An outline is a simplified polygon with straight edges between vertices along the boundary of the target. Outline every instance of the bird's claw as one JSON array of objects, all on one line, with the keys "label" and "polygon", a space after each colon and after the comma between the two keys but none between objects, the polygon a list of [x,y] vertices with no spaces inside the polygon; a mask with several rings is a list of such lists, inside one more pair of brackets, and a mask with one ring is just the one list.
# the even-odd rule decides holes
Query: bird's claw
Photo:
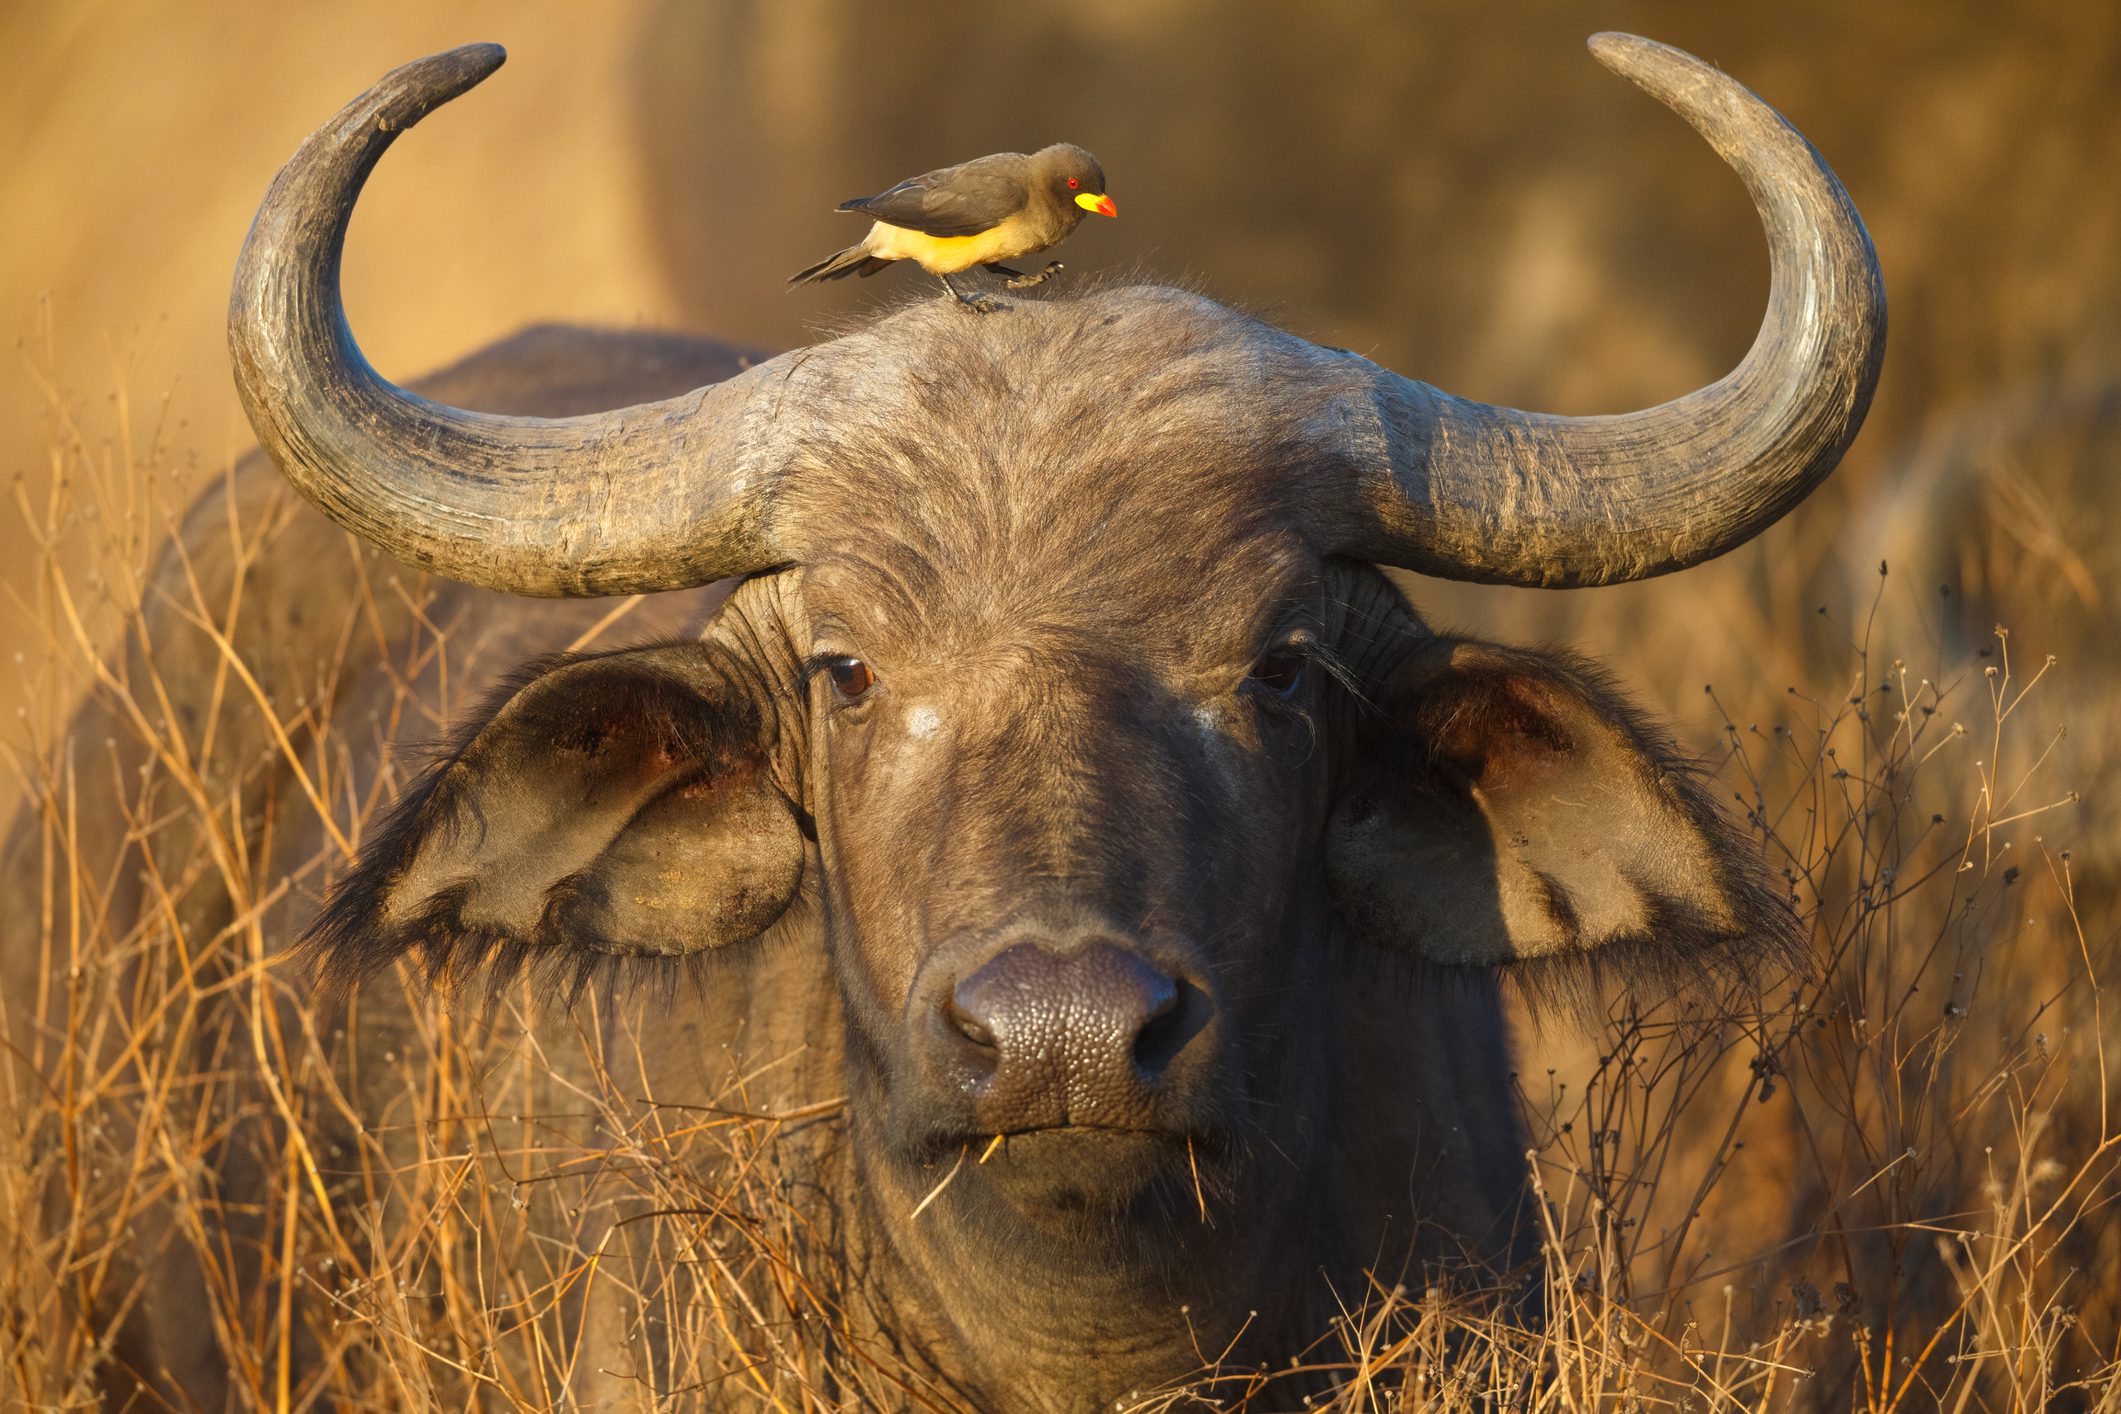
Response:
[{"label": "bird's claw", "polygon": [[1007,307],[1004,303],[983,292],[969,292],[960,288],[947,273],[938,277],[948,293],[959,305],[977,313],[990,313]]},{"label": "bird's claw", "polygon": [[1028,275],[1016,275],[1005,281],[1005,289],[1018,290],[1032,287],[1041,284],[1059,273],[1064,267],[1063,262],[1056,260],[1048,262],[1043,269],[1036,273]]}]

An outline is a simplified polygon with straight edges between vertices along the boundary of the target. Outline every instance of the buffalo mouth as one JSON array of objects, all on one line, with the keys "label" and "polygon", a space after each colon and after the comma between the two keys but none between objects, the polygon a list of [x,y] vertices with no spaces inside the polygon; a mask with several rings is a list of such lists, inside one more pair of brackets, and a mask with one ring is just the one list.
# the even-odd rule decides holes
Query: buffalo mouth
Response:
[{"label": "buffalo mouth", "polygon": [[1054,1123],[983,1135],[965,1135],[938,1142],[923,1170],[939,1182],[956,1169],[949,1182],[998,1202],[1035,1226],[1066,1228],[1078,1220],[1094,1219],[1101,1224],[1164,1221],[1181,1214],[1205,1215],[1230,1187],[1232,1146],[1213,1134],[1170,1129],[1067,1123]]}]

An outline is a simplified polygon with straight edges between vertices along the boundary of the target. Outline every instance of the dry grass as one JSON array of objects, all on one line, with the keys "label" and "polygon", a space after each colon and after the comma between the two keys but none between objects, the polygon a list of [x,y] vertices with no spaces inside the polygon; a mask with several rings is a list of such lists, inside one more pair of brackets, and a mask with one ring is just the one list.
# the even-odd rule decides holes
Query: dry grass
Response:
[{"label": "dry grass", "polygon": [[[238,1408],[552,1407],[580,1379],[587,1334],[633,1363],[608,1373],[613,1393],[662,1393],[673,1407],[953,1408],[951,1400],[859,1331],[826,1233],[785,1191],[805,1148],[834,1142],[837,1104],[759,1114],[740,1082],[712,1109],[659,1106],[617,1081],[594,996],[576,1019],[511,1047],[508,1009],[490,1025],[412,1004],[392,1054],[394,1093],[349,1094],[333,1032],[277,958],[289,914],[337,868],[396,778],[361,762],[375,733],[425,735],[448,714],[433,686],[449,633],[419,630],[420,592],[359,578],[347,622],[415,624],[388,659],[397,686],[379,723],[331,715],[359,635],[294,668],[247,650],[244,580],[152,554],[187,503],[234,481],[184,469],[168,430],[120,401],[104,440],[50,389],[51,496],[14,505],[38,555],[11,577],[8,639],[32,697],[9,753],[25,801],[6,903],[7,1067],[0,1078],[0,1405],[79,1408],[156,1377],[114,1333],[144,1306],[183,1311],[218,1352]],[[1536,1264],[1506,1278],[1459,1272],[1342,1293],[1346,1314],[1293,1368],[1336,1377],[1338,1409],[2121,1408],[2121,1124],[2109,1112],[2121,1044],[2098,983],[2116,974],[2112,881],[2084,882],[2066,844],[2083,817],[2054,763],[2062,728],[2103,731],[2111,703],[2065,690],[2033,624],[1957,657],[1905,623],[1888,575],[1832,653],[1815,654],[1799,691],[1753,678],[1721,685],[1728,716],[1710,763],[1784,870],[1814,938],[1818,969],[1771,992],[1639,1009],[1616,993],[1586,1083],[1552,1071],[1522,1080],[1543,1239]],[[1145,1393],[1138,1408],[1290,1406],[1293,1372],[1221,1369],[1210,1350],[1189,1390]],[[226,516],[211,531],[237,566],[266,553],[274,530]],[[597,1081],[555,1094],[553,1046],[579,1047]],[[1755,614],[1756,662],[1788,661]],[[185,727],[171,703],[191,691],[210,701]],[[87,544],[99,571],[69,574]]]}]

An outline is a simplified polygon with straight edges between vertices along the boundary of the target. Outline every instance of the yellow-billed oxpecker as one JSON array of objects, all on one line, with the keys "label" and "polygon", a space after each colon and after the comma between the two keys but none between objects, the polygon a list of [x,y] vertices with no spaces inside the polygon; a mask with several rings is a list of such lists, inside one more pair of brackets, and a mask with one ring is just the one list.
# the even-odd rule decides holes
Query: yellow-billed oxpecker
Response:
[{"label": "yellow-billed oxpecker", "polygon": [[1000,152],[908,179],[879,194],[845,201],[835,209],[871,216],[875,223],[862,241],[791,277],[791,283],[872,275],[893,261],[910,259],[938,278],[963,306],[983,313],[1001,306],[989,295],[962,290],[950,277],[978,265],[1006,278],[1012,290],[1040,283],[1063,268],[1057,260],[1028,277],[1000,263],[1049,249],[1072,233],[1088,211],[1116,217],[1116,206],[1106,192],[1103,171],[1092,154],[1071,144],[1054,144],[1031,155]]}]

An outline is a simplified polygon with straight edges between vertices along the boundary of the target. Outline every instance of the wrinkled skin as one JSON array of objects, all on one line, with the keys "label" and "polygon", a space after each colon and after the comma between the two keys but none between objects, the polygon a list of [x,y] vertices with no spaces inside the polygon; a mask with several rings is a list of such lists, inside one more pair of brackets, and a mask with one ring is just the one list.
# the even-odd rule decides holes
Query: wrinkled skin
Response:
[{"label": "wrinkled skin", "polygon": [[[897,315],[927,376],[816,454],[799,488],[820,541],[799,566],[750,579],[693,626],[718,595],[660,602],[663,643],[519,671],[464,724],[339,881],[313,950],[332,974],[370,977],[406,957],[451,984],[510,970],[598,979],[600,958],[642,969],[675,952],[713,955],[712,983],[665,1015],[626,997],[595,1011],[612,1054],[632,1056],[618,1091],[707,1104],[741,1071],[761,1111],[848,1096],[843,1134],[808,1161],[866,1318],[968,1401],[990,1409],[1090,1409],[1183,1375],[1236,1339],[1239,1360],[1279,1360],[1324,1327],[1335,1292],[1437,1257],[1509,1253],[1522,1166],[1492,968],[1609,958],[1664,969],[1775,946],[1785,932],[1748,856],[1657,736],[1575,663],[1433,636],[1377,569],[1318,556],[1302,533],[1308,476],[1277,403],[1271,358],[1208,367],[1224,310],[1178,295],[1159,321],[1096,321],[990,361],[944,310]],[[666,383],[613,337],[548,333],[535,379],[520,341],[454,372],[437,393],[467,403],[467,382],[526,412],[567,411],[586,400],[563,370],[605,368],[593,396],[606,404],[659,396]],[[463,626],[477,683],[571,643],[597,611],[444,588],[433,616]],[[211,1341],[175,1299],[151,1303],[134,1368],[166,1367],[212,1402]],[[371,987],[350,1042],[356,1075],[406,1034],[390,987]],[[575,1065],[564,1013],[537,1023],[559,1096]],[[1169,371],[1121,387],[1066,373],[1106,360]],[[341,678],[342,714],[385,690],[374,662]],[[668,343],[672,376],[727,365],[711,346]],[[632,1319],[609,1287],[584,1327],[592,1341]],[[873,680],[850,696],[829,665],[858,658]],[[1171,392],[1206,376],[1232,396],[1188,403]],[[579,1361],[587,1399],[612,1360]],[[296,536],[330,537],[301,509]]]}]

